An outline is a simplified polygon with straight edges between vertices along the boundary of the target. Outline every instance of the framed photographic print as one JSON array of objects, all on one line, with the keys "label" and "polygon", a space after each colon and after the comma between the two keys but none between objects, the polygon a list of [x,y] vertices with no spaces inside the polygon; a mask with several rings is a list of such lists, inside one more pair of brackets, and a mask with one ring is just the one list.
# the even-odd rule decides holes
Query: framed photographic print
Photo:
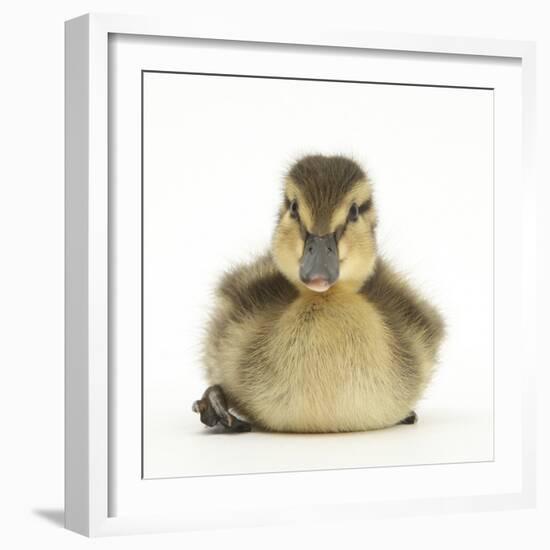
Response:
[{"label": "framed photographic print", "polygon": [[66,22],[66,527],[89,536],[302,521],[532,506],[535,492],[534,383],[534,218],[535,186],[531,175],[534,108],[534,45],[525,42],[307,30],[296,32],[257,26],[236,30],[213,25],[209,30],[184,22],[128,16],[88,15]]}]

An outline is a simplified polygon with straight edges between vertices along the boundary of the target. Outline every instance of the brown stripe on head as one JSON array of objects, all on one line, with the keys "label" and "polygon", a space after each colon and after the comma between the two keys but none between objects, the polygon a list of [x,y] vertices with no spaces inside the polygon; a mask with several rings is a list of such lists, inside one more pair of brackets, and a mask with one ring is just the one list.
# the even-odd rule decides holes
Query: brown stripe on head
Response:
[{"label": "brown stripe on head", "polygon": [[342,156],[333,156],[314,155],[304,157],[293,165],[287,176],[287,186],[295,189],[303,202],[300,206],[302,211],[307,211],[310,223],[310,229],[314,234],[323,235],[329,233],[331,221],[334,212],[338,209],[357,183],[366,180],[366,174],[357,163],[350,159]]}]

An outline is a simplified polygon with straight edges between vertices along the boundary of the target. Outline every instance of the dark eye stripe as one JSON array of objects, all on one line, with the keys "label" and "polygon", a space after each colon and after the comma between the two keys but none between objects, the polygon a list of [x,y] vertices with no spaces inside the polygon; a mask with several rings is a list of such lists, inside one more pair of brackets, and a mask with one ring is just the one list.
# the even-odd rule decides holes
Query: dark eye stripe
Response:
[{"label": "dark eye stripe", "polygon": [[[346,223],[337,227],[335,232],[336,236],[336,239],[338,242],[345,232],[348,226],[350,220],[346,220]],[[360,215],[366,212],[371,208],[372,204],[372,200],[368,198],[368,200],[361,204],[358,208],[358,214]]]},{"label": "dark eye stripe", "polygon": [[363,203],[359,206],[359,214],[362,214],[370,209],[372,204],[372,200],[370,199],[369,199]]}]

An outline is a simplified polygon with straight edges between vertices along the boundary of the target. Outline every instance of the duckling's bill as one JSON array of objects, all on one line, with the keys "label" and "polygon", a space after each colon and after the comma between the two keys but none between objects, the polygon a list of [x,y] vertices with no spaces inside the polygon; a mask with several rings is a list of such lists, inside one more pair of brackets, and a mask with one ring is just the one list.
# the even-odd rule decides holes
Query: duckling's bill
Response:
[{"label": "duckling's bill", "polygon": [[338,247],[335,232],[324,236],[320,236],[309,234],[305,240],[303,254],[300,263],[300,278],[307,288],[316,292],[324,292],[330,288],[337,280],[339,276],[339,260]]}]

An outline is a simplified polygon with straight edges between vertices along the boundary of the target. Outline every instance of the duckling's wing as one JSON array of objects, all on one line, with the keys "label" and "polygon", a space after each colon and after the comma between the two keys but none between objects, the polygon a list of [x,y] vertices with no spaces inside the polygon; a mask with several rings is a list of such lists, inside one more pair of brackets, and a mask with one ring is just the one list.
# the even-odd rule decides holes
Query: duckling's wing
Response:
[{"label": "duckling's wing", "polygon": [[237,266],[223,276],[217,289],[218,296],[228,304],[234,317],[244,316],[276,306],[283,306],[292,302],[296,297],[298,293],[296,289],[278,269],[269,252],[250,263]]},{"label": "duckling's wing", "polygon": [[361,291],[369,301],[374,304],[383,316],[391,329],[400,334],[415,332],[428,348],[435,352],[444,335],[444,321],[436,308],[418,294],[404,278],[392,269],[386,261],[378,258],[374,273],[370,279],[366,282]]}]

